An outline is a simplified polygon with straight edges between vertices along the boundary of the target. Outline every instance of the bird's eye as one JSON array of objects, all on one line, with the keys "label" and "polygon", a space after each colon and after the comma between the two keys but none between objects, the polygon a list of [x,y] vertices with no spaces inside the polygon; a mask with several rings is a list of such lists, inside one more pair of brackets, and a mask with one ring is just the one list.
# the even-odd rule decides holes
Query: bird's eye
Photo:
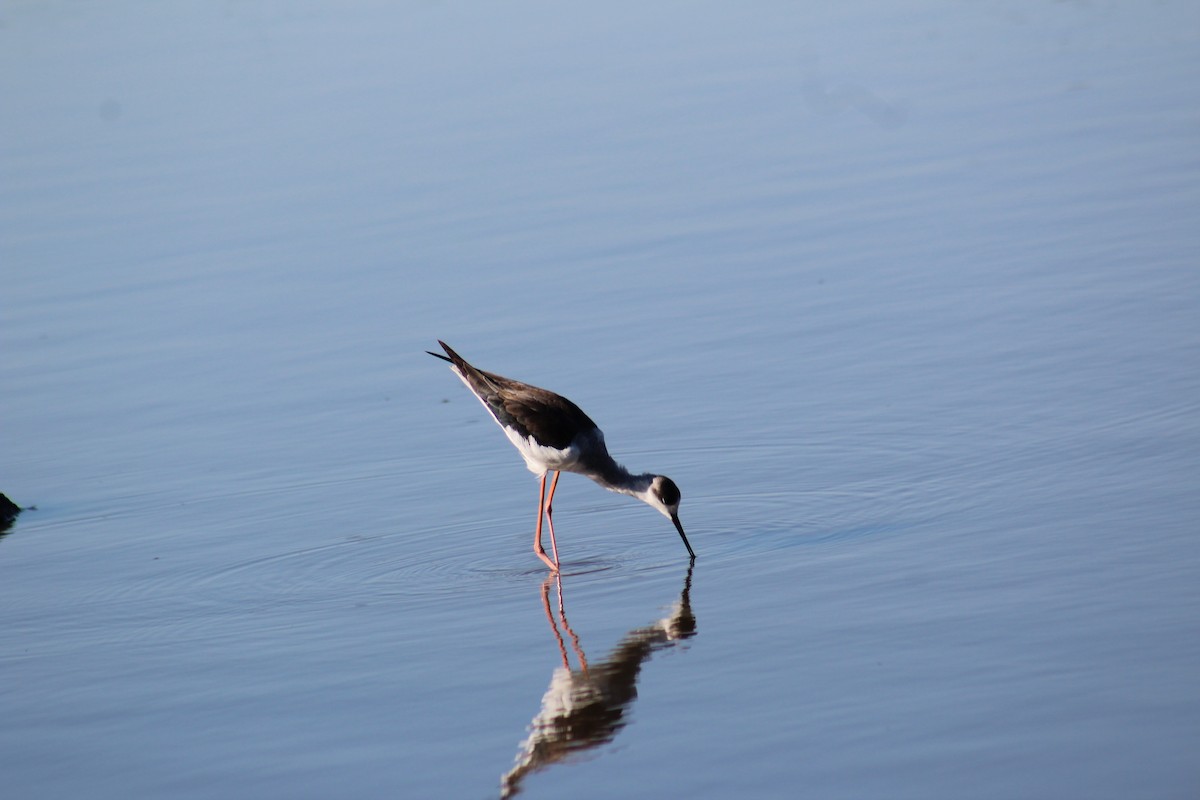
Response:
[{"label": "bird's eye", "polygon": [[681,495],[675,484],[669,480],[664,480],[657,490],[656,494],[664,503],[669,506],[677,504],[680,500]]}]

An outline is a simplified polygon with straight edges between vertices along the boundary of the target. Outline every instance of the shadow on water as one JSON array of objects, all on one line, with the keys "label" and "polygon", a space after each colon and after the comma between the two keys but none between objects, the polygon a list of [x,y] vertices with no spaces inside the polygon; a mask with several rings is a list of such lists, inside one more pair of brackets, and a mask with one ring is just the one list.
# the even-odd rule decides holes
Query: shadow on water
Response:
[{"label": "shadow on water", "polygon": [[[508,798],[519,794],[523,780],[529,775],[563,761],[574,755],[610,742],[624,726],[626,711],[637,696],[636,684],[642,665],[654,652],[667,649],[696,635],[696,621],[691,609],[690,594],[694,562],[693,558],[688,567],[680,596],[669,615],[647,626],[630,630],[604,660],[589,663],[579,639],[567,620],[561,578],[556,574],[547,577],[541,588],[542,605],[560,653],[562,666],[555,669],[548,689],[541,701],[541,709],[529,725],[529,735],[522,743],[513,768],[501,778],[501,798]],[[550,592],[552,584],[557,590],[557,616],[551,609]],[[564,632],[579,666],[572,669]]]}]

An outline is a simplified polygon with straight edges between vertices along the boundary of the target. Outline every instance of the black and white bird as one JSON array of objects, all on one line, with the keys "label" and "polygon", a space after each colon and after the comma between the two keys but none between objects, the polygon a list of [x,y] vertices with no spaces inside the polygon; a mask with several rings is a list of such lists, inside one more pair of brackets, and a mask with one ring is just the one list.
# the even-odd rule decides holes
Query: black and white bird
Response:
[{"label": "black and white bird", "polygon": [[[554,571],[559,571],[559,560],[552,518],[552,502],[561,470],[584,475],[608,490],[633,496],[653,507],[673,522],[691,558],[695,558],[678,516],[681,494],[675,483],[667,477],[654,474],[632,474],[610,456],[601,430],[579,407],[566,398],[553,392],[478,369],[467,362],[445,343],[438,340],[446,355],[425,351],[451,364],[451,369],[482,403],[523,457],[529,470],[539,477],[541,484],[534,550],[538,557]],[[553,561],[548,557],[542,545],[543,515],[549,524]],[[549,472],[555,472],[547,494],[546,483]]]}]

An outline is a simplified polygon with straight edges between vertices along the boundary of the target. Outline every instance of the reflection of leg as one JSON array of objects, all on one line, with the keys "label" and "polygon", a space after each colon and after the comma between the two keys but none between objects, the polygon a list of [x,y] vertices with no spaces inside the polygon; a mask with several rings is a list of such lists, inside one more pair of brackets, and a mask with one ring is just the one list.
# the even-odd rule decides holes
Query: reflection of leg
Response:
[{"label": "reflection of leg", "polygon": [[[572,641],[572,647],[580,663],[582,671],[586,674],[588,671],[588,666],[585,653],[582,649],[578,636],[571,627],[566,617],[561,580],[558,580],[558,595],[559,617],[564,629],[566,630]],[[561,636],[560,638],[560,648],[562,648]],[[547,602],[547,613],[549,613],[548,604]]]},{"label": "reflection of leg", "polygon": [[[569,670],[570,666],[564,642],[560,633],[555,623],[553,615],[550,608],[549,597],[549,588],[552,577],[557,580],[557,573],[552,576],[548,575],[544,581],[541,589],[543,605],[546,616],[555,637],[557,641],[564,667]],[[559,587],[560,609],[561,607],[561,582]]]},{"label": "reflection of leg", "polygon": [[[551,569],[557,571],[557,564],[549,559],[544,550],[542,543],[542,523],[543,513],[546,490],[546,474],[544,473],[541,479],[541,484],[538,508],[538,515],[535,534],[534,549],[536,555]],[[554,543],[553,533],[551,533],[552,547]]]},{"label": "reflection of leg", "polygon": [[558,569],[560,563],[556,544],[556,540],[552,518],[552,501],[561,472],[556,470],[550,489],[549,495],[546,499],[545,512],[547,521],[549,524],[549,529],[555,569]]}]

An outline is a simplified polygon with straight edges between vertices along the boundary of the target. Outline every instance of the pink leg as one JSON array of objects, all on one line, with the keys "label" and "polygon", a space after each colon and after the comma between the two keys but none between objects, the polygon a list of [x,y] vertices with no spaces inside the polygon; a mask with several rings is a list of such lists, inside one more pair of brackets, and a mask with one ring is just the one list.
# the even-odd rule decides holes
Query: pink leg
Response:
[{"label": "pink leg", "polygon": [[555,476],[551,484],[549,494],[546,500],[545,510],[547,522],[549,523],[549,529],[556,571],[560,563],[557,550],[556,541],[552,518],[552,501],[561,472],[556,470]]},{"label": "pink leg", "polygon": [[[539,502],[539,512],[536,527],[534,547],[535,554],[552,570],[557,571],[558,567],[556,563],[551,561],[547,556],[542,545],[542,521],[546,489],[546,475],[542,474]],[[554,537],[551,533],[552,547],[554,546]]]}]

